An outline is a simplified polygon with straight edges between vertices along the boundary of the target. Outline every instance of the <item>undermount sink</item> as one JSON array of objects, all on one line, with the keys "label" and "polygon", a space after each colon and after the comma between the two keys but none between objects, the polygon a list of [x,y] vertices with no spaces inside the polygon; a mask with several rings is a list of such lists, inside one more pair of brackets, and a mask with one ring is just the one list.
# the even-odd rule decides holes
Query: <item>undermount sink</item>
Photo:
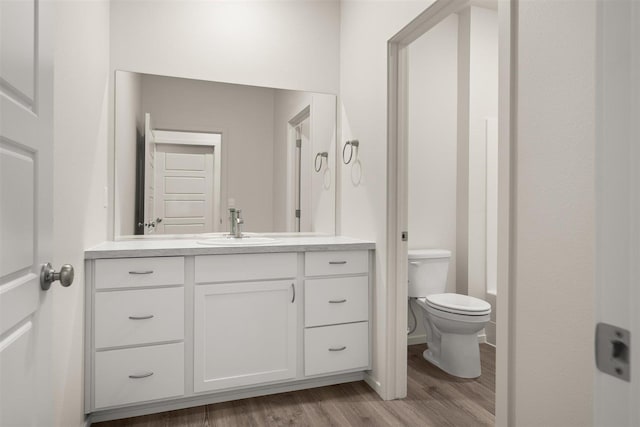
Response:
[{"label": "undermount sink", "polygon": [[240,238],[227,237],[223,237],[211,238],[197,241],[198,244],[214,246],[252,246],[267,245],[279,242],[281,240],[273,238],[265,237],[244,236]]}]

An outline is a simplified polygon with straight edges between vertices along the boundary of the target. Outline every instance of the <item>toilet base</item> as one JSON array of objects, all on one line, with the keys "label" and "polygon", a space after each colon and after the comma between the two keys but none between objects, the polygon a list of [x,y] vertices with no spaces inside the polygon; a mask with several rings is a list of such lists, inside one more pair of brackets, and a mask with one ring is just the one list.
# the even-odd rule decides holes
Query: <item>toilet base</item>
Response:
[{"label": "toilet base", "polygon": [[440,335],[440,357],[428,349],[423,352],[423,358],[430,363],[449,374],[461,378],[478,378],[481,374],[481,370],[479,346],[476,335],[445,334]]}]

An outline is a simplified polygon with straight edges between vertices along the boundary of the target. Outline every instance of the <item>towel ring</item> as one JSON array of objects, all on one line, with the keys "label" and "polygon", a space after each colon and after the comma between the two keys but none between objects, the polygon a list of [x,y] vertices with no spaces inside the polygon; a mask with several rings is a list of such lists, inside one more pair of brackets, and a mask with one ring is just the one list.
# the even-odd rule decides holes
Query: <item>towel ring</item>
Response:
[{"label": "towel ring", "polygon": [[[344,145],[342,153],[343,163],[347,164],[351,163],[353,156],[354,146],[356,150],[356,153],[359,146],[359,141],[357,140],[349,140],[351,141],[346,141],[345,145]],[[347,146],[350,146],[349,158],[348,159],[344,158],[346,157],[346,150]]]},{"label": "towel ring", "polygon": [[[316,172],[320,172],[322,168],[323,158],[326,158],[328,163],[328,152],[319,152],[318,154],[317,152],[314,162],[314,168]],[[318,159],[320,159],[320,162],[318,166],[318,163]]]}]

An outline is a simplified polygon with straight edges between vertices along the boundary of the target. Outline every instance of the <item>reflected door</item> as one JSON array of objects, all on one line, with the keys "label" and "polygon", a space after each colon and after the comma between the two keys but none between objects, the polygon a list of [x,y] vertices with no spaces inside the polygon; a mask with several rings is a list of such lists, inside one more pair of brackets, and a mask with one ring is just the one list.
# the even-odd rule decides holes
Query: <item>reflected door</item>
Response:
[{"label": "reflected door", "polygon": [[210,146],[205,146],[170,144],[156,144],[155,165],[155,215],[162,220],[156,225],[156,232],[170,234],[185,234],[209,232],[214,231],[213,209],[214,203],[214,148]]},{"label": "reflected door", "polygon": [[295,127],[296,143],[295,148],[294,181],[294,213],[295,223],[294,230],[298,232],[308,232],[312,231],[311,220],[311,169],[313,166],[311,159],[312,150],[310,138],[310,118],[308,115]]}]

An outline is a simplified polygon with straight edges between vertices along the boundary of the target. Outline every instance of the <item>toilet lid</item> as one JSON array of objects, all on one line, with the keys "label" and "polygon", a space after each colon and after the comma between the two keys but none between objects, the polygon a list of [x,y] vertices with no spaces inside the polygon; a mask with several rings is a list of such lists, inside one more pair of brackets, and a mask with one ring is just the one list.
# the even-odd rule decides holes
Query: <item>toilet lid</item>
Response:
[{"label": "toilet lid", "polygon": [[436,294],[428,296],[425,299],[426,303],[433,308],[453,313],[472,315],[483,315],[491,312],[491,305],[485,301],[474,297],[452,293],[445,293],[441,294]]}]

